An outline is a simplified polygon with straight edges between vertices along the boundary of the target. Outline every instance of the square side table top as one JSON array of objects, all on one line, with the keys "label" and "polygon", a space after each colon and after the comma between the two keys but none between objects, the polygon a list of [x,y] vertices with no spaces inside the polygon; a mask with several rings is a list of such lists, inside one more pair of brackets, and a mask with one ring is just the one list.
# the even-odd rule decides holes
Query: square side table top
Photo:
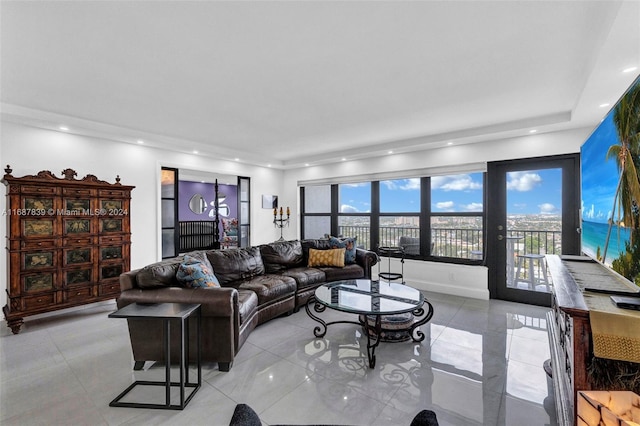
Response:
[{"label": "square side table top", "polygon": [[200,304],[172,303],[162,303],[148,304],[132,303],[108,315],[109,318],[172,318],[183,319],[188,317],[196,310],[200,307]]}]

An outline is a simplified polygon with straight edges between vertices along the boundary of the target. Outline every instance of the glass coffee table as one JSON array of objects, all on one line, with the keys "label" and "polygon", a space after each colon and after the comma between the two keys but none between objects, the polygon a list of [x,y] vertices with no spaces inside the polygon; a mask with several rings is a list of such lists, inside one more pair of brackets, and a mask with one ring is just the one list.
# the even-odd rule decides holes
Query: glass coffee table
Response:
[{"label": "glass coffee table", "polygon": [[[416,342],[424,341],[425,335],[417,328],[427,323],[432,317],[434,312],[433,307],[424,297],[420,291],[404,284],[382,281],[375,281],[364,279],[331,282],[318,287],[305,306],[306,311],[309,316],[321,325],[314,328],[314,335],[321,338],[326,334],[328,326],[334,324],[354,324],[362,326],[367,336],[367,353],[370,368],[374,368],[376,360],[375,351],[381,339],[383,316],[392,315],[410,312],[415,316],[409,331],[412,339]],[[328,308],[358,315],[358,321],[338,321],[326,322],[312,312],[312,306],[315,313],[322,313]],[[429,309],[425,310],[425,303]]]}]

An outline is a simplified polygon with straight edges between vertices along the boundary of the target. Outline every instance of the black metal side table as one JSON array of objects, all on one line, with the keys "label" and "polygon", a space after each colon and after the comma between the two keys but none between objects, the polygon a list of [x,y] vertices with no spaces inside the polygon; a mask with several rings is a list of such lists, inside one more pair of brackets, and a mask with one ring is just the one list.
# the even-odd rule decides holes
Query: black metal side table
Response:
[{"label": "black metal side table", "polygon": [[[403,247],[397,247],[379,246],[378,249],[378,255],[381,257],[387,257],[388,264],[387,267],[387,271],[381,272],[380,267],[382,260],[378,263],[378,273],[379,279],[385,280],[389,282],[399,280],[404,284],[404,279],[403,275],[405,256],[405,252]],[[395,255],[400,255],[401,272],[391,272],[391,259]]]},{"label": "black metal side table", "polygon": [[[201,311],[200,304],[169,303],[147,304],[139,304],[133,303],[108,315],[109,318],[143,319],[155,319],[162,320],[164,324],[165,374],[165,381],[149,381],[137,380],[114,399],[109,405],[114,407],[146,408],[183,410],[200,387],[202,382],[201,363]],[[152,403],[120,402],[123,397],[138,385],[155,386],[164,386],[166,397],[164,404]],[[179,382],[171,382],[170,359],[170,326],[171,320],[180,320],[180,377]],[[189,323],[188,318],[195,314],[197,319],[197,382],[193,383],[189,381]],[[171,387],[180,387],[180,404],[171,404]],[[189,395],[185,396],[185,388],[193,388]]]}]

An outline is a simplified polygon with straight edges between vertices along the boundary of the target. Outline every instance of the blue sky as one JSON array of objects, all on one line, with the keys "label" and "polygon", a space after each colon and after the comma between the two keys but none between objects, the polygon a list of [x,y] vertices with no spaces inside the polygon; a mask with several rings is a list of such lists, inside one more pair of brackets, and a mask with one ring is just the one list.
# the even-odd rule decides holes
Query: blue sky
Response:
[{"label": "blue sky", "polygon": [[[508,214],[561,214],[561,169],[548,169],[508,173],[507,179],[508,195]],[[481,212],[483,207],[483,173],[478,173],[437,176],[431,178],[432,194],[432,212]],[[418,213],[420,209],[420,178],[380,181],[381,200],[381,212]],[[361,212],[365,213],[371,211],[370,184],[341,184],[340,203],[342,212],[356,213]]]},{"label": "blue sky", "polygon": [[522,214],[542,214],[557,215],[561,214],[562,206],[562,172],[560,168],[548,169],[512,172],[507,173],[507,215]]},{"label": "blue sky", "polygon": [[619,173],[615,159],[607,160],[606,153],[611,145],[620,144],[613,120],[613,110],[608,115],[582,146],[581,151],[582,195],[582,218],[587,221],[593,222],[606,223],[611,214],[614,196],[619,178]]}]

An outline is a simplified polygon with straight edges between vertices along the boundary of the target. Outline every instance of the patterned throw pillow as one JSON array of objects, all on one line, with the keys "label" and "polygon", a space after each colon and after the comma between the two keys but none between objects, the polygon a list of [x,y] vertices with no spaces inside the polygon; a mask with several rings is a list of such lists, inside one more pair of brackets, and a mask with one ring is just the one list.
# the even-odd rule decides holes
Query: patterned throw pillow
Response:
[{"label": "patterned throw pillow", "polygon": [[186,254],[183,261],[180,265],[176,274],[176,277],[178,281],[188,288],[203,288],[220,287],[219,281],[213,272],[213,269],[210,263],[206,258],[200,259]]},{"label": "patterned throw pillow", "polygon": [[323,250],[309,249],[309,256],[308,267],[330,266],[335,267],[345,267],[344,257],[345,259],[345,248],[340,249],[333,249]]},{"label": "patterned throw pillow", "polygon": [[357,237],[347,238],[341,238],[330,236],[329,239],[329,243],[332,248],[345,248],[345,264],[356,264],[356,243]]}]

